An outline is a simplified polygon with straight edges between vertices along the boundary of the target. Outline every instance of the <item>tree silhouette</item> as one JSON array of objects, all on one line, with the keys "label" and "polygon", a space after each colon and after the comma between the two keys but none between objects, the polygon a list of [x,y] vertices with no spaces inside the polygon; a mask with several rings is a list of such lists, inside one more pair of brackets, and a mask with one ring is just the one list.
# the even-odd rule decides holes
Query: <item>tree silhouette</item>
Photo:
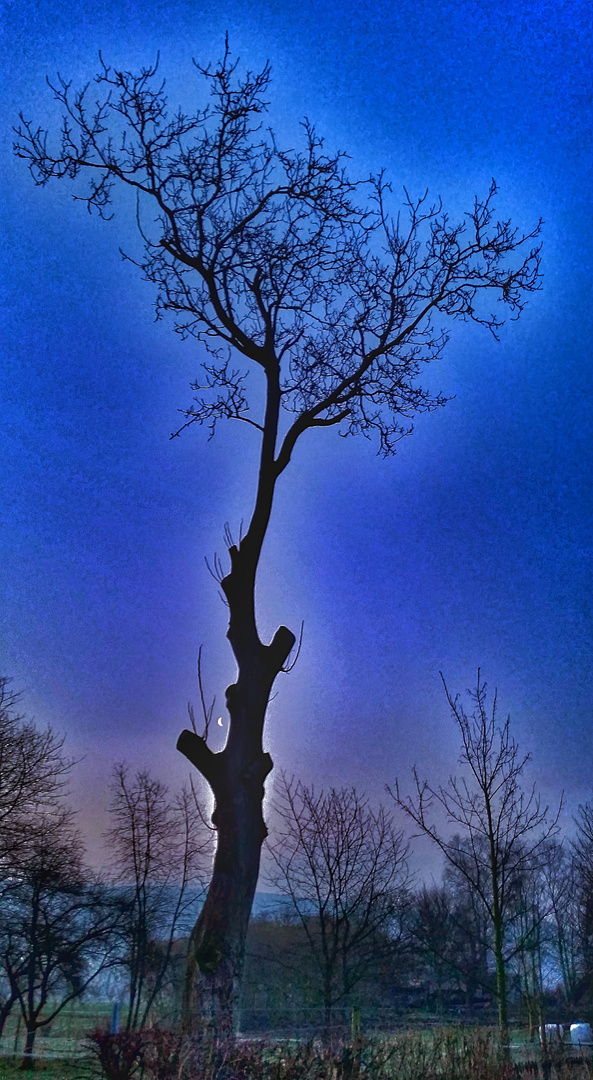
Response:
[{"label": "tree silhouette", "polygon": [[23,856],[23,851],[37,834],[40,815],[59,811],[66,790],[68,777],[74,762],[66,756],[63,750],[65,740],[48,727],[42,730],[17,712],[19,694],[10,691],[10,679],[4,675],[0,679],[0,875],[5,876],[7,866]]},{"label": "tree silhouette", "polygon": [[[422,834],[433,840],[457,875],[463,878],[487,914],[492,932],[491,948],[494,957],[500,1033],[504,1046],[508,1041],[507,962],[521,949],[522,940],[506,941],[526,876],[533,874],[546,858],[547,842],[556,832],[562,804],[551,818],[533,787],[526,792],[520,786],[530,755],[522,755],[510,731],[510,716],[501,725],[498,721],[496,691],[493,697],[491,711],[487,709],[487,687],[478,670],[475,690],[467,692],[474,706],[471,715],[467,715],[458,695],[453,698],[444,684],[448,703],[461,735],[460,764],[467,768],[461,778],[451,776],[446,786],[433,787],[414,772],[416,792],[414,796],[401,796],[398,782],[391,794]],[[449,839],[444,837],[435,824],[433,808],[442,811],[458,833]]]},{"label": "tree silhouette", "polygon": [[591,994],[593,987],[593,802],[579,805],[575,823],[577,827],[575,839],[572,846],[578,914],[578,925],[580,941],[581,976],[575,988],[575,997],[577,1001],[585,994]]},{"label": "tree silhouette", "polygon": [[[228,637],[238,666],[237,679],[225,692],[230,721],[225,749],[215,754],[195,731],[184,731],[177,745],[209,783],[215,796],[216,858],[207,900],[191,939],[184,1004],[186,1028],[200,1022],[229,1029],[240,984],[246,933],[266,830],[262,813],[263,785],[273,763],[261,744],[265,715],[273,683],[286,664],[296,636],[282,625],[268,644],[260,640],[255,611],[256,574],[277,485],[300,438],[310,429],[335,426],[344,435],[376,436],[382,454],[391,455],[416,414],[444,405],[444,398],[423,388],[417,381],[424,364],[440,355],[448,338],[440,322],[473,320],[496,334],[503,320],[488,310],[487,299],[496,299],[516,317],[539,280],[538,226],[526,235],[494,217],[495,186],[456,224],[425,195],[405,198],[403,211],[393,219],[389,208],[391,190],[382,173],[360,183],[348,179],[342,154],[329,154],[313,126],[304,121],[301,150],[282,149],[264,125],[270,68],[240,77],[226,45],[223,58],[213,67],[195,67],[210,89],[210,103],[193,113],[171,112],[155,64],[135,74],[101,65],[92,95],[88,85],[76,93],[60,76],[51,88],[63,111],[60,148],[50,151],[47,132],[21,117],[14,151],[28,163],[35,184],[89,178],[90,188],[75,191],[88,209],[108,218],[116,184],[134,190],[144,253],[131,259],[156,290],[156,316],[172,313],[180,336],[196,339],[207,352],[183,426],[205,424],[211,435],[222,418],[251,426],[259,443],[253,509],[246,531],[235,543],[227,530],[229,570],[217,558],[214,569],[229,607]],[[264,400],[248,393],[247,378],[255,372],[264,383]]]},{"label": "tree silhouette", "polygon": [[288,910],[299,918],[322,982],[325,1032],[330,1033],[333,1007],[338,1000],[348,1002],[354,988],[380,958],[395,955],[401,942],[401,917],[409,902],[408,851],[390,816],[380,807],[375,813],[355,788],[319,792],[283,775],[276,792],[275,807],[279,822],[269,849],[273,861],[266,878],[277,894],[289,900]]},{"label": "tree silhouette", "polygon": [[106,835],[109,844],[113,881],[118,887],[116,897],[121,906],[120,939],[124,947],[123,965],[129,978],[126,1031],[146,1026],[151,1009],[169,978],[176,939],[188,934],[203,896],[211,850],[211,834],[201,819],[191,794],[185,789],[175,798],[171,798],[165,785],[144,770],[131,777],[126,764],[117,764],[112,771],[110,812],[111,825]]},{"label": "tree silhouette", "polygon": [[[9,678],[3,675],[0,679],[0,907],[3,902],[6,889],[12,883],[15,865],[22,865],[41,838],[47,838],[49,821],[60,822],[69,773],[74,763],[64,752],[64,738],[59,736],[49,726],[42,731],[18,712],[19,694],[11,691]],[[17,986],[7,978],[2,978],[0,988],[0,1036],[6,1020],[18,998]],[[0,961],[0,970],[5,970]]]},{"label": "tree silhouette", "polygon": [[13,862],[0,890],[0,965],[24,1019],[26,1035],[22,1069],[34,1068],[34,1045],[37,1030],[48,1026],[61,1011],[82,995],[94,980],[117,961],[117,933],[118,913],[110,895],[84,864],[82,839],[73,826],[71,812],[64,806],[59,813],[39,818],[39,826],[31,841]]},{"label": "tree silhouette", "polygon": [[453,872],[451,866],[446,866],[441,885],[422,886],[415,898],[411,928],[422,963],[421,970],[430,985],[434,986],[438,997],[442,1002],[444,993],[453,985],[464,992],[466,1015],[472,1016],[476,992],[490,992],[492,982],[487,963],[488,936],[481,904],[474,891],[469,888],[464,877]]}]

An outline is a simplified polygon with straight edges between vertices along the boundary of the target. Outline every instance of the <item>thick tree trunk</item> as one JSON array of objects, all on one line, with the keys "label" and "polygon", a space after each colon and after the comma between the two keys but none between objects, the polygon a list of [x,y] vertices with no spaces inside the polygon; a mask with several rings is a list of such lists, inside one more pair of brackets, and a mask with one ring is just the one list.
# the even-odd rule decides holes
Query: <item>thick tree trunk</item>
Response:
[{"label": "thick tree trunk", "polygon": [[[269,755],[261,754],[259,761],[252,761],[247,769],[239,770],[228,769],[226,776],[215,785],[216,807],[213,818],[218,831],[216,853],[212,876],[205,904],[190,938],[182,1007],[183,1025],[187,1034],[204,1031],[230,1035],[234,1029],[243,965],[246,934],[259,872],[261,846],[266,834],[262,813],[263,782],[272,765]],[[191,732],[184,732],[178,745],[185,754]]]},{"label": "thick tree trunk", "polygon": [[238,666],[238,680],[226,689],[226,702],[230,718],[229,733],[224,751],[214,754],[202,738],[187,730],[179,737],[178,748],[209,782],[216,800],[212,819],[218,834],[213,873],[205,903],[190,939],[182,1005],[182,1025],[186,1034],[211,1033],[230,1035],[234,1032],[243,967],[246,935],[259,872],[261,847],[267,834],[262,811],[265,778],[273,767],[270,756],[262,750],[263,724],[272,686],[295,642],[294,635],[285,627],[280,627],[270,645],[264,645],[257,634],[254,605],[255,573],[259,549],[250,550],[247,536],[240,549],[230,547],[231,572],[221,583],[229,604],[230,618],[228,635]]}]

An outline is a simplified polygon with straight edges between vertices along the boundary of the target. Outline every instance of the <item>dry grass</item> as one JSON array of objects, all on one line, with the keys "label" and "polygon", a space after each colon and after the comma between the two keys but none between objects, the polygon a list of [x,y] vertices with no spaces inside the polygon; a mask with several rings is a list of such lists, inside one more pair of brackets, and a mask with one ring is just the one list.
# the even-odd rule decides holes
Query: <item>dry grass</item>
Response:
[{"label": "dry grass", "polygon": [[129,1075],[111,1074],[100,1067],[97,1055],[84,1061],[57,1061],[40,1063],[34,1071],[24,1074],[19,1068],[19,1059],[0,1060],[0,1080],[100,1080],[177,1080],[593,1080],[593,1068],[590,1057],[571,1055],[569,1048],[559,1048],[545,1061],[508,1062],[504,1060],[496,1035],[490,1030],[444,1028],[426,1032],[409,1030],[400,1034],[361,1040],[355,1045],[345,1043],[331,1047],[325,1046],[318,1040],[302,1043],[286,1041],[277,1043],[257,1041],[213,1042],[184,1041],[170,1032],[146,1032],[144,1052],[134,1061]]},{"label": "dry grass", "polygon": [[496,1035],[490,1030],[468,1030],[447,1028],[426,1032],[409,1031],[400,1034],[361,1040],[354,1045],[346,1043],[328,1048],[317,1039],[306,1043],[246,1041],[220,1043],[177,1040],[169,1033],[147,1035],[147,1051],[129,1075],[118,1072],[105,1080],[196,1080],[532,1080],[593,1080],[593,1069],[586,1058],[570,1058],[560,1052],[543,1062],[512,1063],[504,1058]]}]

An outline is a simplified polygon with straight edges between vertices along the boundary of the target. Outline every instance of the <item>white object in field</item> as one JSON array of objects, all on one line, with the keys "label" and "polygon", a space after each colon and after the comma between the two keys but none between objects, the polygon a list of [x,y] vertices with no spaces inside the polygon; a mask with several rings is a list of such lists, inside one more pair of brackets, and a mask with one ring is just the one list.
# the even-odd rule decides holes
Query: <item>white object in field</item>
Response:
[{"label": "white object in field", "polygon": [[588,1023],[579,1022],[571,1025],[570,1030],[570,1039],[572,1044],[582,1045],[591,1044],[593,1041],[593,1037],[591,1027]]},{"label": "white object in field", "polygon": [[564,1033],[562,1024],[547,1023],[541,1028],[539,1033],[541,1042],[543,1042],[544,1028],[545,1030],[545,1039],[547,1043],[562,1042]]}]

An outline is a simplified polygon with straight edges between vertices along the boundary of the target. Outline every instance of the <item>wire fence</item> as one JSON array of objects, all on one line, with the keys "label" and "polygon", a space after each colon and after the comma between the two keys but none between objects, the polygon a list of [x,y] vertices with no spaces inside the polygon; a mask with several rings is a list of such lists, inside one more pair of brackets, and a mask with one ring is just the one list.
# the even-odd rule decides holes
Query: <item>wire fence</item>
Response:
[{"label": "wire fence", "polygon": [[[496,1027],[494,1016],[461,1017],[458,1010],[433,1013],[367,1006],[334,1008],[328,1022],[322,1008],[298,1005],[279,1008],[243,1007],[240,1017],[240,1033],[243,1039],[272,1043],[278,1041],[293,1040],[299,1043],[318,1039],[335,1044],[364,1036],[385,1036],[424,1031],[427,1035],[439,1028],[454,1026]],[[71,1060],[88,1058],[90,1053],[88,1035],[97,1028],[109,1031],[118,1026],[125,1027],[125,1013],[115,1001],[74,1003],[62,1012],[49,1024],[38,1029],[35,1044],[35,1057],[42,1060],[63,1059]],[[16,1009],[8,1016],[0,1042],[0,1057],[18,1057],[23,1053],[26,1033],[22,1018]],[[540,1055],[538,1032],[529,1033],[517,1023],[511,1030],[511,1048],[513,1059],[519,1062]],[[593,1047],[571,1047],[568,1025],[565,1025],[565,1053],[591,1056]],[[151,1024],[167,1023],[170,1017],[154,1015]]]},{"label": "wire fence", "polygon": [[[320,1038],[338,1041],[362,1035],[395,1033],[411,1028],[429,1030],[437,1026],[460,1023],[460,1017],[455,1011],[445,1015],[411,1015],[394,1008],[348,1007],[334,1008],[328,1021],[322,1007],[287,1006],[243,1007],[240,1014],[239,1028],[242,1038],[266,1041],[294,1040],[299,1042]],[[75,1058],[88,1056],[88,1036],[94,1029],[113,1030],[125,1026],[125,1012],[116,1002],[104,1001],[89,1003],[75,1003],[61,1013],[49,1024],[39,1028],[35,1039],[35,1057],[42,1059]],[[23,1053],[26,1033],[22,1016],[15,1008],[7,1019],[0,1041],[0,1057],[18,1056]],[[152,1025],[167,1025],[172,1017],[156,1014],[151,1017]],[[482,1015],[478,1022],[483,1025],[489,1021]]]},{"label": "wire fence", "polygon": [[321,1035],[339,1038],[355,1037],[360,1034],[393,1033],[414,1027],[418,1029],[431,1029],[435,1027],[462,1023],[488,1025],[496,1017],[482,1014],[467,1018],[461,1010],[451,1010],[444,1013],[414,1013],[394,1007],[362,1006],[346,1006],[333,1008],[328,1019],[322,1007],[283,1006],[271,1005],[267,1007],[242,1007],[240,1015],[240,1030],[246,1036],[263,1037],[267,1035],[280,1038],[309,1039]]}]

